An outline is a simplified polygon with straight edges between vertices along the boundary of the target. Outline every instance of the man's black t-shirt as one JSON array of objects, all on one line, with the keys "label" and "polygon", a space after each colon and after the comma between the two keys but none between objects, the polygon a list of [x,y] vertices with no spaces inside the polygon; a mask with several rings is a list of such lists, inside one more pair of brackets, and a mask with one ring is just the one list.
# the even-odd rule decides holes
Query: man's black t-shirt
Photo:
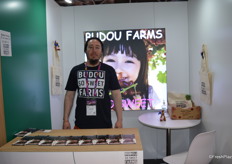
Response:
[{"label": "man's black t-shirt", "polygon": [[[87,70],[85,70],[85,63],[76,66],[71,70],[66,87],[65,89],[69,91],[77,91],[76,109],[75,118],[76,118],[75,125],[82,129],[101,128],[112,128],[111,115],[111,103],[109,93],[110,90],[115,90],[120,89],[120,85],[119,85],[115,70],[110,66],[103,63],[100,64],[100,69],[98,66],[94,67],[87,67]],[[97,105],[96,116],[86,116],[86,102],[87,98],[92,98],[97,100]],[[86,84],[88,81],[88,86],[86,89]]]}]

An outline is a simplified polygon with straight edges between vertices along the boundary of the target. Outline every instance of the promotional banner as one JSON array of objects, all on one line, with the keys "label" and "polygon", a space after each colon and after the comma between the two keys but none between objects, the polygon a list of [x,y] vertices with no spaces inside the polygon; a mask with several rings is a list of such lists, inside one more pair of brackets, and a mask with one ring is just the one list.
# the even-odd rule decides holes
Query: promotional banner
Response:
[{"label": "promotional banner", "polygon": [[[123,110],[148,110],[161,109],[166,107],[167,101],[167,83],[166,60],[166,49],[165,28],[156,28],[152,29],[143,29],[121,30],[88,31],[84,32],[84,41],[92,37],[98,37],[103,42],[104,46],[104,50],[103,55],[101,61],[113,67],[116,71],[119,83],[121,87],[122,100],[122,104]],[[112,102],[112,110],[114,106],[113,99]]]}]

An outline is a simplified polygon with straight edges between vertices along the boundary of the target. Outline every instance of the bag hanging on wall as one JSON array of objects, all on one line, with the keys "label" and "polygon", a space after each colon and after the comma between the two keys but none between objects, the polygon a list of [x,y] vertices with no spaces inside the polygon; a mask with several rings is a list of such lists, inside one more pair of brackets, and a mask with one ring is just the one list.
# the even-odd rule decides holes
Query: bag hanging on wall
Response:
[{"label": "bag hanging on wall", "polygon": [[201,57],[202,55],[201,62],[201,68],[199,73],[200,75],[200,99],[207,104],[211,105],[211,93],[212,95],[211,89],[211,85],[212,75],[210,71],[209,73],[208,64],[208,55],[207,46],[203,44],[202,46],[202,50]]},{"label": "bag hanging on wall", "polygon": [[58,42],[57,44],[56,40],[54,44],[53,57],[53,66],[51,66],[51,91],[52,95],[61,95],[62,93],[62,85],[63,87],[62,80],[62,73],[61,69],[62,70],[59,56],[58,51],[61,49],[57,49]]},{"label": "bag hanging on wall", "polygon": [[51,87],[52,95],[61,95],[62,93],[62,78],[61,69],[59,67],[53,66],[51,68]]}]

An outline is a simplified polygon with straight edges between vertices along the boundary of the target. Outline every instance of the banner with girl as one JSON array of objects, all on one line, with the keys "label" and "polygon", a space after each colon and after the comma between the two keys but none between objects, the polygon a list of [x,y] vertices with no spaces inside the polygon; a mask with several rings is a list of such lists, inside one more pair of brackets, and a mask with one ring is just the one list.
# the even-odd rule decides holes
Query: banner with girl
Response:
[{"label": "banner with girl", "polygon": [[[121,88],[123,110],[148,110],[161,109],[164,104],[167,104],[167,83],[166,60],[166,49],[165,28],[156,28],[154,29],[144,29],[122,30],[88,31],[84,32],[84,41],[91,37],[97,37],[103,41],[104,47],[104,52],[102,56],[102,62],[112,66],[115,69]],[[115,106],[112,100],[112,108]]]}]

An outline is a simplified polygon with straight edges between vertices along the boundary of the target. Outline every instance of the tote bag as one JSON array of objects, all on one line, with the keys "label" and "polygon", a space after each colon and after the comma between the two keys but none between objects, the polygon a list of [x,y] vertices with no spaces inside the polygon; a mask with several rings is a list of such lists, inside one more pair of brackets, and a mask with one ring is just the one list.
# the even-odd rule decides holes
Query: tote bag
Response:
[{"label": "tote bag", "polygon": [[51,85],[52,95],[61,95],[62,93],[62,76],[60,67],[54,66],[52,66],[51,69]]},{"label": "tote bag", "polygon": [[206,45],[202,45],[202,51],[201,66],[200,73],[199,71],[200,77],[200,99],[207,104],[211,105],[211,81],[212,75],[210,71],[209,73],[208,64],[208,56],[207,47]]},{"label": "tote bag", "polygon": [[63,87],[62,80],[62,72],[60,60],[58,52],[54,47],[53,56],[53,66],[51,66],[51,91],[52,95],[61,95],[62,93],[62,85]]}]

